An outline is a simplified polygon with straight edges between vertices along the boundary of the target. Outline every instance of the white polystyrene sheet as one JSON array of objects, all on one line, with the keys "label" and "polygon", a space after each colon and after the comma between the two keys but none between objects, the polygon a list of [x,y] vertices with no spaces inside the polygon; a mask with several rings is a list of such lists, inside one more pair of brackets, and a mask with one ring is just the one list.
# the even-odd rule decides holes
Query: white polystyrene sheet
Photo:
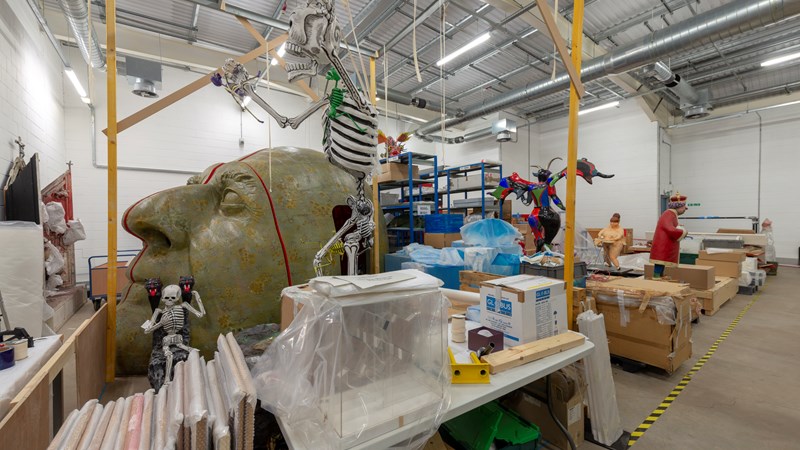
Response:
[{"label": "white polystyrene sheet", "polygon": [[116,450],[124,450],[124,446],[128,431],[128,425],[130,421],[131,413],[133,406],[133,396],[127,398],[122,402],[123,406],[121,419],[119,423],[118,430],[116,430],[116,440],[113,448]]},{"label": "white polystyrene sheet", "polygon": [[176,364],[173,370],[173,380],[169,385],[169,399],[168,403],[169,417],[167,424],[166,443],[166,447],[173,448],[179,440],[179,436],[184,419],[183,396],[183,374],[185,367],[185,362],[181,361]]},{"label": "white polystyrene sheet", "polygon": [[121,397],[116,400],[113,411],[108,424],[101,446],[101,450],[112,450],[115,448],[117,437],[120,431],[121,422],[124,414],[126,399]]},{"label": "white polystyrene sheet", "polygon": [[210,414],[210,420],[216,450],[228,450],[230,447],[230,430],[228,424],[228,414],[223,402],[223,398],[220,392],[221,385],[217,379],[216,366],[216,361],[212,360],[207,363],[206,370],[206,386],[208,394]]},{"label": "white polystyrene sheet", "polygon": [[40,226],[31,222],[0,222],[0,282],[0,291],[12,327],[24,327],[30,335],[36,337],[42,336],[43,325],[44,285],[44,265],[43,232]]},{"label": "white polystyrene sheet", "polygon": [[108,430],[116,405],[116,401],[113,400],[104,406],[102,415],[92,438],[86,450],[100,450],[104,439]]},{"label": "white polystyrene sheet", "polygon": [[153,449],[163,449],[166,441],[166,433],[168,417],[168,393],[169,385],[161,387],[155,399],[153,433]]},{"label": "white polystyrene sheet", "polygon": [[61,344],[61,335],[51,336],[35,341],[35,346],[28,349],[28,357],[24,359],[17,361],[13,367],[0,371],[0,420],[2,420],[11,408],[11,402],[14,398],[44,365],[57,350]]},{"label": "white polystyrene sheet", "polygon": [[104,411],[103,405],[94,400],[95,403],[89,422],[77,447],[78,450],[87,450],[96,432]]},{"label": "white polystyrene sheet", "polygon": [[595,350],[584,359],[585,375],[588,385],[589,408],[593,435],[596,440],[606,445],[612,445],[622,434],[622,430],[610,361],[610,356],[603,314],[598,315],[592,309],[577,315],[577,321],[580,332],[586,336],[595,346]]}]

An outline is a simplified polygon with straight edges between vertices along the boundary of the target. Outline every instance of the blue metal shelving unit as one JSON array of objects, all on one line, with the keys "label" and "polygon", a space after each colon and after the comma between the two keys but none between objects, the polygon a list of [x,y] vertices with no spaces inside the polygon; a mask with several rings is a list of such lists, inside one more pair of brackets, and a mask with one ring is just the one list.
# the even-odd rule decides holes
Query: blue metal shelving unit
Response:
[{"label": "blue metal shelving unit", "polygon": [[[502,164],[486,162],[482,162],[455,167],[444,170],[447,180],[447,210],[448,214],[454,211],[472,209],[468,207],[462,207],[456,208],[452,207],[451,196],[453,194],[463,193],[465,199],[469,197],[467,193],[481,191],[481,210],[482,218],[486,218],[487,207],[486,202],[486,190],[494,190],[498,185],[497,183],[486,184],[486,173],[497,173],[502,180]],[[451,189],[451,179],[465,178],[473,172],[480,172],[481,182],[480,187],[469,187],[465,188]],[[499,216],[502,216],[502,210],[503,202],[501,201],[498,206]]]}]

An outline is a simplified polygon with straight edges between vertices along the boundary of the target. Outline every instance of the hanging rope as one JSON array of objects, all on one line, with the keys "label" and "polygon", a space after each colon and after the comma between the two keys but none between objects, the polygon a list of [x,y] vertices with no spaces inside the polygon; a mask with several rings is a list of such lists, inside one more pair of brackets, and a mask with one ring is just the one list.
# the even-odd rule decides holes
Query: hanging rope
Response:
[{"label": "hanging rope", "polygon": [[414,0],[413,7],[413,18],[412,41],[412,50],[414,65],[417,80],[420,84],[422,81],[421,75],[419,67],[417,49],[416,31],[417,25],[417,0]]},{"label": "hanging rope", "polygon": [[[268,194],[273,191],[272,158],[273,151],[271,139],[271,123],[273,119],[270,115],[267,118],[267,133],[268,155],[268,173],[269,181]],[[266,69],[267,89],[267,98],[270,98],[271,83],[270,78],[270,73],[271,61],[269,57],[269,53],[270,49],[268,44],[267,46],[266,51]],[[287,261],[287,274],[288,272],[288,259]]]},{"label": "hanging rope", "polygon": [[[440,132],[442,149],[442,164],[446,166],[445,131],[446,109],[446,98],[444,72],[444,64],[439,66],[440,70],[441,98],[441,128]],[[439,0],[441,12],[440,31],[440,59],[444,58],[446,49],[445,44],[446,6],[443,0]]]},{"label": "hanging rope", "polygon": [[[363,78],[365,81],[368,77],[366,68],[364,64],[363,56],[360,49],[360,45],[355,31],[355,27],[353,19],[352,12],[349,2],[349,0],[344,0],[345,5],[350,23],[351,29],[351,33],[353,36],[357,50]],[[364,83],[363,87],[367,93],[368,92],[366,89],[366,83]]]}]

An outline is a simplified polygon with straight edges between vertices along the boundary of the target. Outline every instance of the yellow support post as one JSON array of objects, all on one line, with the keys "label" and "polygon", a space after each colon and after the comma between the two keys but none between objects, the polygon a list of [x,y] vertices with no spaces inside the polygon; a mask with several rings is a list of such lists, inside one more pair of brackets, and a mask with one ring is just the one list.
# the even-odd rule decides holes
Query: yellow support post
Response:
[{"label": "yellow support post", "polygon": [[[374,219],[375,227],[372,252],[373,257],[372,260],[374,274],[380,273],[380,222],[379,218],[382,213],[379,207],[379,197],[377,180],[373,177],[372,186],[372,197],[374,209]],[[376,65],[375,57],[370,57],[369,64],[369,94],[371,103],[377,108]]]},{"label": "yellow support post", "polygon": [[108,238],[107,307],[108,313],[106,335],[106,382],[113,382],[115,378],[115,370],[116,348],[115,344],[116,328],[117,258],[117,130],[116,85],[117,80],[116,61],[116,21],[115,0],[106,0],[106,46],[107,82],[107,117],[108,129],[107,136],[108,144],[107,149],[108,179]]},{"label": "yellow support post", "polygon": [[[567,324],[572,324],[573,314],[574,251],[575,245],[575,222],[576,212],[575,208],[577,159],[578,147],[578,113],[580,105],[579,91],[573,82],[570,89],[567,170],[566,220],[565,241],[565,276],[567,299]],[[573,5],[572,52],[571,56],[576,72],[580,74],[581,66],[584,8],[584,0],[575,0]]]}]

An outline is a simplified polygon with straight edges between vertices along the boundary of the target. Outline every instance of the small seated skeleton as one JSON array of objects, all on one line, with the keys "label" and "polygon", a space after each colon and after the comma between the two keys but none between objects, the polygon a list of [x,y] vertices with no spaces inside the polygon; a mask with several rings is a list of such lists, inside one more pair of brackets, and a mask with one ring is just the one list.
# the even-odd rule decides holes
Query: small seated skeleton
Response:
[{"label": "small seated skeleton", "polygon": [[[166,334],[162,341],[163,349],[166,361],[164,384],[168,384],[171,378],[173,354],[171,347],[177,347],[189,352],[193,349],[183,343],[183,337],[180,332],[184,325],[185,311],[189,311],[200,319],[206,313],[199,294],[191,288],[193,284],[193,278],[190,284],[187,280],[191,277],[181,277],[181,288],[177,285],[168,285],[163,289],[161,299],[164,305],[164,309],[156,308],[153,313],[152,318],[141,325],[146,335],[162,327]],[[199,310],[194,308],[190,303],[182,301],[183,293],[189,294],[190,291],[191,296],[197,303]]]}]

